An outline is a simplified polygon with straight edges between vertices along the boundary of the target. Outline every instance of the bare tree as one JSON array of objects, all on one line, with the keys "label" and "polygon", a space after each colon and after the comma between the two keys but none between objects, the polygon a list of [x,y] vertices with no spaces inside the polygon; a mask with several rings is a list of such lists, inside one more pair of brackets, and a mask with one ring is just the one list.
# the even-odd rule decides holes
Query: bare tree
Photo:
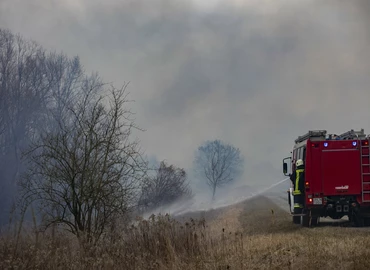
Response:
[{"label": "bare tree", "polygon": [[47,54],[45,50],[35,42],[24,39],[19,35],[15,35],[8,30],[0,29],[0,180],[0,202],[2,206],[0,210],[0,224],[5,220],[3,212],[8,212],[10,205],[15,196],[16,180],[26,167],[21,158],[21,154],[29,145],[31,141],[38,138],[40,134],[59,128],[58,121],[71,117],[67,107],[73,104],[86,86],[82,85],[88,81],[92,81],[95,76],[86,81],[81,65],[77,56],[69,60],[65,55],[54,53]]},{"label": "bare tree", "polygon": [[40,136],[40,140],[34,144],[28,155],[30,162],[29,170],[21,182],[22,191],[22,202],[25,208],[32,203],[37,203],[40,208],[39,212],[43,215],[43,224],[45,229],[52,224],[62,224],[69,231],[85,242],[96,243],[107,228],[117,217],[124,215],[134,206],[140,181],[145,173],[146,163],[142,160],[138,143],[134,141],[130,141],[132,129],[137,128],[131,118],[132,114],[126,107],[127,100],[126,85],[121,89],[112,88],[109,95],[102,97],[95,94],[103,91],[101,84],[88,80],[84,84],[83,95],[73,106],[67,108],[73,118],[60,118],[58,123],[60,128]]},{"label": "bare tree", "polygon": [[89,81],[98,80],[97,76],[91,76],[87,81],[84,74],[78,56],[70,59],[63,54],[50,53],[46,60],[45,76],[50,84],[47,100],[45,101],[47,108],[47,120],[46,118],[47,125],[43,128],[49,130],[58,129],[58,122],[70,117],[71,117],[71,113],[68,109],[78,98],[78,96],[84,87],[83,84]]},{"label": "bare tree", "polygon": [[150,177],[146,177],[144,182],[142,188],[141,196],[139,204],[144,210],[153,209],[162,206],[170,204],[176,201],[176,200],[190,198],[192,193],[187,180],[187,175],[184,169],[177,168],[172,165],[167,165],[163,160],[160,164],[159,168],[155,170],[155,175]]},{"label": "bare tree", "polygon": [[[15,192],[16,183],[16,179],[25,167],[21,162],[21,153],[36,134],[36,127],[41,121],[44,104],[44,100],[49,88],[48,82],[43,76],[45,53],[43,49],[34,42],[24,40],[19,35],[13,35],[10,31],[0,29],[0,134],[0,175],[1,181],[0,194],[1,212],[9,210],[10,203]],[[0,224],[2,214],[0,212]]]},{"label": "bare tree", "polygon": [[212,198],[214,199],[216,193],[216,189],[234,180],[241,172],[242,167],[243,163],[243,158],[241,157],[240,150],[229,144],[224,143],[219,140],[212,141],[208,141],[198,148],[197,154],[195,160],[195,165],[196,171],[201,175],[199,176],[204,177],[207,183],[212,190]]}]

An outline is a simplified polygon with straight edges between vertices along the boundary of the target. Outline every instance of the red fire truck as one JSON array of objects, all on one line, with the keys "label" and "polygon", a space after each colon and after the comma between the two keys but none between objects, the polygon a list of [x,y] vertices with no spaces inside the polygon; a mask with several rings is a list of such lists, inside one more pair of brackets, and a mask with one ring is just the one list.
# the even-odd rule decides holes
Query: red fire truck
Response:
[{"label": "red fire truck", "polygon": [[340,219],[346,215],[355,226],[366,226],[370,225],[370,137],[365,135],[363,128],[361,131],[357,131],[351,130],[340,135],[328,134],[326,130],[311,130],[306,134],[297,138],[290,157],[283,159],[283,169],[284,175],[288,176],[295,168],[295,162],[299,159],[303,159],[305,166],[305,190],[304,194],[305,200],[303,210],[301,214],[294,214],[293,207],[293,186],[289,189],[288,194],[290,209],[294,223],[304,226],[313,226],[318,224],[320,217],[329,217],[333,219]]}]

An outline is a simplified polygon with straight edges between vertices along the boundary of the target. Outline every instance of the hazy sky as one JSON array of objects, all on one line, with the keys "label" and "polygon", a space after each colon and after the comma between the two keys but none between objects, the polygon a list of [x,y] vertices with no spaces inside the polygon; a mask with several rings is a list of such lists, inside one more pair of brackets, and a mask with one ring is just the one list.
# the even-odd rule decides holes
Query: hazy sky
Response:
[{"label": "hazy sky", "polygon": [[218,138],[231,143],[240,148],[245,157],[246,165],[245,183],[267,182],[272,183],[282,178],[281,159],[288,155],[294,139],[310,129],[326,129],[338,133],[363,128],[370,134],[370,78],[369,74],[370,56],[369,8],[368,1],[258,0],[249,1],[193,0],[124,0],[70,0],[66,1],[48,0],[0,0],[0,26],[38,42],[46,48],[64,52],[71,56],[79,55],[87,71],[98,71],[105,80],[113,82],[118,86],[125,81],[130,81],[131,98],[136,100],[133,108],[136,112],[137,123],[147,131],[139,135],[147,155],[190,169],[196,147],[205,140]]}]

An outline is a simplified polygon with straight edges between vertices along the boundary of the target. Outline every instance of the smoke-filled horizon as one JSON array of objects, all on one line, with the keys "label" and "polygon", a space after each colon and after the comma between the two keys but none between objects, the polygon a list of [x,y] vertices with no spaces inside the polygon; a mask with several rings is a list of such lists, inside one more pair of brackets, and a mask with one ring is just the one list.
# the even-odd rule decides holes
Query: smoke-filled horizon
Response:
[{"label": "smoke-filled horizon", "polygon": [[365,1],[294,1],[290,0],[262,1],[199,1],[192,4],[188,1],[177,0],[91,1],[2,0],[0,4],[0,26],[34,40],[49,50],[63,51],[70,56],[78,55],[87,71],[97,71],[105,81],[113,82],[117,86],[129,81],[130,98],[136,101],[133,105],[138,125],[147,131],[137,134],[146,153],[152,160],[164,160],[191,171],[194,154],[198,146],[206,140],[220,139],[239,147],[245,159],[245,173],[241,180],[242,185],[269,185],[282,178],[281,162],[283,157],[288,156],[295,138],[311,129],[326,129],[330,132],[339,133],[352,129],[365,128],[365,132],[370,133],[370,126],[367,121],[370,111],[368,104],[370,97],[369,55],[367,51],[370,41],[367,29],[369,4]]}]

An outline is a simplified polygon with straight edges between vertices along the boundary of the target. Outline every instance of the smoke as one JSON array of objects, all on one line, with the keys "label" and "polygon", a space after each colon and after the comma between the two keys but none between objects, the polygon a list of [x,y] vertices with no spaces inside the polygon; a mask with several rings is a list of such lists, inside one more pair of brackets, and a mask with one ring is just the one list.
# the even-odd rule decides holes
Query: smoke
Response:
[{"label": "smoke", "polygon": [[[365,132],[370,133],[369,116],[370,55],[368,49],[370,44],[369,27],[369,2],[365,0],[351,1],[286,0],[266,1],[196,1],[171,0],[90,1],[2,0],[0,4],[0,25],[37,41],[47,48],[61,50],[71,55],[79,55],[87,70],[97,70],[105,80],[113,82],[117,85],[130,80],[130,97],[136,101],[134,108],[138,124],[147,131],[138,135],[144,149],[148,155],[191,171],[195,150],[203,141],[217,139],[226,141],[240,148],[245,158],[245,175],[238,182],[239,187],[246,186],[252,190],[271,185],[281,173],[282,158],[288,156],[295,138],[311,129],[326,129],[331,133],[341,133],[351,129],[365,128]],[[205,186],[196,194],[209,194]]]},{"label": "smoke", "polygon": [[262,195],[269,198],[272,201],[278,206],[285,210],[288,210],[288,203],[286,193],[288,185],[285,184],[289,178],[286,178],[271,185],[264,187],[248,186],[248,185],[233,187],[219,189],[218,196],[213,200],[210,192],[206,193],[204,189],[196,192],[194,198],[189,200],[184,201],[182,200],[169,205],[158,208],[144,214],[143,217],[147,218],[153,214],[170,214],[173,216],[177,216],[193,212],[207,211],[232,205],[244,201],[249,200]]}]

